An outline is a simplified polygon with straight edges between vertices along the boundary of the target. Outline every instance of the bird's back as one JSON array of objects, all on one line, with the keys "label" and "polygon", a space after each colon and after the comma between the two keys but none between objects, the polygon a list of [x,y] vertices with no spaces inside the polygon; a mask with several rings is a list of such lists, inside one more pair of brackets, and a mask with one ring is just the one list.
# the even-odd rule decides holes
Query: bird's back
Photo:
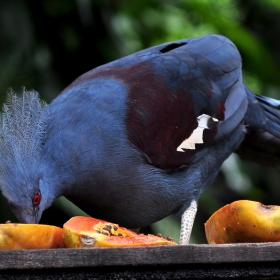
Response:
[{"label": "bird's back", "polygon": [[[146,155],[150,163],[155,166],[167,170],[174,170],[191,163],[205,145],[211,144],[218,134],[230,133],[239,124],[246,111],[246,107],[229,109],[227,114],[224,106],[233,87],[241,81],[241,58],[235,46],[226,37],[209,35],[201,38],[182,40],[154,47],[137,53],[89,71],[75,81],[62,92],[62,96],[71,96],[78,88],[88,84],[95,85],[99,79],[111,80],[112,84],[120,82],[125,90],[116,91],[111,95],[112,99],[117,98],[124,99],[121,109],[123,115],[124,128],[122,132],[133,146]],[[204,143],[197,143],[196,149],[186,149],[178,153],[177,148],[191,135],[198,125],[198,118],[203,114],[211,117],[208,123],[209,129],[203,131]],[[245,91],[242,86],[232,93],[232,97],[241,102],[245,97]],[[102,99],[103,91],[91,91],[91,94],[96,94]],[[228,123],[227,119],[229,113],[232,118]],[[219,122],[211,121],[216,118]],[[227,131],[223,132],[226,125]],[[237,120],[233,118],[238,115]]]}]

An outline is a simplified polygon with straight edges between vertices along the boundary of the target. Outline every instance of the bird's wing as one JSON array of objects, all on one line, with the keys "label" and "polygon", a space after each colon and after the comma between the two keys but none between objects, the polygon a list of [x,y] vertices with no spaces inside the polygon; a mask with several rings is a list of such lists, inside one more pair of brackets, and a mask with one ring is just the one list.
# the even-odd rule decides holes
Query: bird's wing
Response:
[{"label": "bird's wing", "polygon": [[213,142],[225,137],[231,133],[241,121],[245,113],[247,105],[244,88],[241,81],[241,58],[234,44],[223,36],[209,35],[200,38],[182,40],[150,48],[97,68],[81,76],[65,90],[96,77],[109,77],[121,81],[127,89],[126,114],[125,120],[127,137],[134,146],[146,155],[151,165],[167,170],[174,170],[192,163],[194,159],[203,155],[203,148]]}]

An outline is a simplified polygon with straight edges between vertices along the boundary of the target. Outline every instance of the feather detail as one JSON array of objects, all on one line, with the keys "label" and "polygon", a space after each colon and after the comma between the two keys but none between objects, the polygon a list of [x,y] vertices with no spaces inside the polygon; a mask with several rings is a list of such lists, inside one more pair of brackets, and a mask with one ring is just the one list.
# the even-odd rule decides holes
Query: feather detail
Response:
[{"label": "feather detail", "polygon": [[211,119],[215,122],[218,122],[218,119],[217,119],[205,114],[201,114],[203,115],[197,117],[198,124],[197,128],[193,131],[190,137],[186,139],[177,147],[177,151],[180,152],[185,152],[184,148],[185,149],[196,149],[195,143],[196,144],[200,144],[204,143],[203,138],[203,133],[204,129],[209,129],[208,121]]},{"label": "feather detail", "polygon": [[41,118],[43,110],[46,104],[40,100],[38,93],[32,90],[30,92],[23,89],[22,93],[18,95],[11,90],[8,93],[8,97],[6,102],[3,106],[2,113],[0,117],[0,156],[1,160],[0,165],[0,178],[2,183],[7,172],[9,173],[13,170],[15,166],[14,164],[21,165],[33,165],[39,158],[44,136],[43,122],[42,122]]}]

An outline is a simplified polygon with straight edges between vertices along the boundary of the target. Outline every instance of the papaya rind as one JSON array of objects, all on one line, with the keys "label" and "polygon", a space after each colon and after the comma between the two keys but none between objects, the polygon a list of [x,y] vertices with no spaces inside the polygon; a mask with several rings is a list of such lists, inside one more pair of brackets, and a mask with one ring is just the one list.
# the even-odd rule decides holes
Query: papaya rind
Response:
[{"label": "papaya rind", "polygon": [[259,202],[247,200],[238,200],[221,208],[212,215],[205,224],[205,228],[206,238],[209,244],[239,243],[258,242],[280,242],[280,207],[275,205],[264,205]]},{"label": "papaya rind", "polygon": [[64,246],[62,239],[62,228],[54,226],[35,224],[33,224],[7,223],[9,224],[0,224],[0,249],[3,250],[33,249],[40,249],[63,248]]}]

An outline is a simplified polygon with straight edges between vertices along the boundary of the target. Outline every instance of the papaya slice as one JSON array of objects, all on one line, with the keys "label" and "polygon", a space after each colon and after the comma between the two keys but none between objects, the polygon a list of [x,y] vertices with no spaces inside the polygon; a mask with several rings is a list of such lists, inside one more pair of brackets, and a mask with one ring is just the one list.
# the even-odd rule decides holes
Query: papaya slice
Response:
[{"label": "papaya slice", "polygon": [[213,244],[236,243],[243,243],[247,242],[251,243],[258,242],[275,242],[280,241],[280,207],[275,205],[265,205],[256,201],[240,200],[227,205],[226,205],[217,211],[209,218],[205,224],[205,232],[208,243]]},{"label": "papaya slice", "polygon": [[64,224],[63,229],[63,239],[64,243],[67,248],[82,248],[105,247],[124,247],[147,246],[172,245],[179,245],[172,241],[157,236],[151,235],[138,234],[130,230],[113,223],[89,217],[77,216],[72,218]]},{"label": "papaya slice", "polygon": [[5,224],[0,224],[0,249],[4,250],[23,249],[44,249],[59,248],[63,248],[64,246],[62,238],[62,228],[47,225],[33,224],[7,223]]}]

